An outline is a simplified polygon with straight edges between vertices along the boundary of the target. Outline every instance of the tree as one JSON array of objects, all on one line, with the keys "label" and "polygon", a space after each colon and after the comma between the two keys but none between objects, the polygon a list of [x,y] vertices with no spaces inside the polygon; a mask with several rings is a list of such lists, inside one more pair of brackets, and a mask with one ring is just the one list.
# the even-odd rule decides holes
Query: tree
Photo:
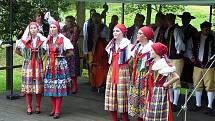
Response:
[{"label": "tree", "polygon": [[[45,12],[50,11],[52,16],[57,19],[59,19],[59,10],[66,11],[67,9],[74,1],[68,0],[11,0],[12,2],[12,35],[14,38],[21,29],[26,27],[29,22],[33,20],[34,16],[37,11],[43,11]],[[1,0],[0,3],[0,21],[1,19],[0,28],[0,39],[5,40],[9,40],[10,38],[9,34],[8,36],[9,30],[9,6],[10,0]]]},{"label": "tree", "polygon": [[[160,11],[164,13],[167,13],[172,12],[172,13],[184,11],[184,9],[185,9],[183,5],[152,5],[152,10],[155,10],[156,12]],[[125,5],[125,14],[134,13],[141,13],[142,11],[147,9],[147,5],[145,4],[131,4],[129,3]]]}]

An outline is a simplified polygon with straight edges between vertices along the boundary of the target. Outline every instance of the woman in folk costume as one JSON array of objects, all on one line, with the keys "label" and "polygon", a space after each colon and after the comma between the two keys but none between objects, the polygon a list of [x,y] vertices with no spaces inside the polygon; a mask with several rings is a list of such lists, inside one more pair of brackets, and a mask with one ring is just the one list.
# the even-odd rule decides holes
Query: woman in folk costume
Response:
[{"label": "woman in folk costume", "polygon": [[60,116],[60,110],[63,96],[67,96],[70,94],[71,88],[71,78],[68,66],[66,59],[66,57],[73,55],[73,46],[69,39],[65,37],[65,36],[58,32],[60,28],[59,22],[55,21],[50,24],[50,34],[46,43],[45,49],[47,53],[47,57],[48,56],[45,70],[44,87],[44,96],[50,96],[51,98],[52,107],[52,111],[49,116],[53,116],[54,119],[58,119]]},{"label": "woman in folk costume", "polygon": [[38,24],[35,22],[31,22],[29,25],[29,30],[28,36],[22,38],[22,40],[16,42],[16,53],[24,57],[24,60],[22,68],[22,77],[21,92],[25,94],[26,98],[27,106],[27,113],[28,115],[32,114],[32,95],[35,94],[36,96],[36,112],[34,113],[39,114],[40,112],[40,106],[41,98],[43,91],[43,63],[42,59],[43,47],[43,42],[46,41],[46,38],[39,33],[38,34],[39,29],[38,28]]},{"label": "woman in folk costume", "polygon": [[74,55],[72,56],[67,57],[66,60],[67,60],[70,71],[70,73],[72,80],[72,93],[77,93],[78,87],[77,80],[77,76],[80,76],[80,62],[79,55],[78,40],[80,32],[80,30],[75,21],[75,17],[71,16],[67,16],[65,19],[65,26],[63,28],[63,34],[68,38],[69,38],[74,47]]},{"label": "woman in folk costume", "polygon": [[157,42],[159,43],[154,43],[152,46],[151,54],[151,58],[154,58],[149,61],[149,65],[148,80],[148,84],[147,105],[144,117],[144,121],[172,121],[171,106],[168,88],[171,84],[178,80],[179,78],[175,71],[175,67],[170,65],[171,64],[167,62],[168,60],[166,55],[168,50],[166,46],[161,43]]},{"label": "woman in folk costume", "polygon": [[107,53],[108,51],[109,57],[109,64],[111,64],[107,75],[106,85],[105,96],[105,110],[107,110],[111,112],[112,118],[113,121],[117,121],[117,112],[122,113],[123,119],[124,121],[128,121],[128,93],[130,78],[131,74],[130,73],[129,66],[128,62],[131,56],[131,53],[130,53],[132,45],[130,44],[130,40],[128,40],[125,36],[127,32],[127,28],[122,24],[118,24],[114,27],[113,34],[114,38],[110,41],[106,48]]},{"label": "woman in folk costume", "polygon": [[145,109],[145,103],[147,94],[146,85],[147,87],[146,73],[148,72],[148,68],[146,68],[146,63],[147,61],[150,57],[151,45],[154,43],[150,40],[153,38],[154,33],[152,29],[149,27],[145,26],[141,28],[140,28],[137,34],[137,38],[136,43],[137,43],[132,50],[134,54],[133,57],[133,67],[132,80],[130,83],[129,98],[128,105],[129,109],[128,111],[129,115],[133,117],[137,117],[137,120],[139,121],[143,121],[143,116]]}]

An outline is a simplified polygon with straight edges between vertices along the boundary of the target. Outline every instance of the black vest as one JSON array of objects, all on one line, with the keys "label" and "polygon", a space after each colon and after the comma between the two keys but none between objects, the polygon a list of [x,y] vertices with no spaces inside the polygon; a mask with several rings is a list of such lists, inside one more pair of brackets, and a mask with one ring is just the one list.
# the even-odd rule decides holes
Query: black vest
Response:
[{"label": "black vest", "polygon": [[179,59],[183,58],[183,53],[181,53],[177,54],[177,51],[175,47],[175,43],[174,32],[175,28],[179,27],[178,26],[178,24],[173,25],[170,29],[169,29],[167,38],[166,42],[168,47],[168,55],[170,59]]},{"label": "black vest", "polygon": [[[198,60],[199,55],[200,41],[201,36],[201,32],[199,32],[195,37],[194,41],[195,39],[193,51],[193,55],[195,59],[195,63],[194,64],[195,66],[203,68],[204,67],[208,68],[210,65],[212,61],[211,60],[208,64],[207,62],[210,60],[206,59],[208,60],[203,60],[201,63],[199,59]],[[210,57],[214,55],[215,53],[215,42],[214,42],[215,40],[213,35],[209,34],[206,39],[205,41],[209,41],[208,46],[210,46],[209,50],[210,49],[212,49],[207,51],[211,52],[211,56]],[[215,65],[214,63],[212,67],[214,67]]]}]

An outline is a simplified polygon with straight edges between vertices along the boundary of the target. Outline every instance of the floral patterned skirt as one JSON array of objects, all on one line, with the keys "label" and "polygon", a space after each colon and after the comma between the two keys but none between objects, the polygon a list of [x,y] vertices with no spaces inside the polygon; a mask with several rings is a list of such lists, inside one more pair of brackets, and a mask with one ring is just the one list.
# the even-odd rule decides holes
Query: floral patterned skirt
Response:
[{"label": "floral patterned skirt", "polygon": [[71,77],[69,71],[68,65],[66,60],[64,59],[66,58],[56,58],[55,63],[55,69],[54,78],[52,81],[51,67],[50,63],[50,59],[48,58],[46,65],[45,75],[44,82],[44,96],[52,96],[56,97],[67,96],[71,94]]}]

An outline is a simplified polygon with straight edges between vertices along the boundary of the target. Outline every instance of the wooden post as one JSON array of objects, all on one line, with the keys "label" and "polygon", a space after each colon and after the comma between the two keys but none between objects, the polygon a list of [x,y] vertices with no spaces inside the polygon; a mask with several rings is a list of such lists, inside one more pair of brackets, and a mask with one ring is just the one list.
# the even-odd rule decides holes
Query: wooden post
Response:
[{"label": "wooden post", "polygon": [[[9,47],[7,47],[6,50],[6,68],[7,66],[6,73],[6,90],[10,90],[13,91],[13,46]],[[11,41],[12,43],[13,27],[13,20],[12,22],[13,18],[11,17],[13,17],[12,13],[13,13],[12,9],[12,5],[13,1],[12,3],[13,0],[9,0],[9,18],[8,16],[9,22],[9,38],[11,39],[6,41]]]},{"label": "wooden post", "polygon": [[212,4],[210,7],[209,17],[209,21],[211,24],[212,20]]},{"label": "wooden post", "polygon": [[147,4],[147,12],[146,25],[149,25],[151,22],[151,15],[152,9],[151,8],[151,4]]},{"label": "wooden post", "polygon": [[122,20],[121,21],[123,25],[124,23],[124,4],[125,6],[124,0],[122,0],[122,13],[121,11],[122,16]]}]

